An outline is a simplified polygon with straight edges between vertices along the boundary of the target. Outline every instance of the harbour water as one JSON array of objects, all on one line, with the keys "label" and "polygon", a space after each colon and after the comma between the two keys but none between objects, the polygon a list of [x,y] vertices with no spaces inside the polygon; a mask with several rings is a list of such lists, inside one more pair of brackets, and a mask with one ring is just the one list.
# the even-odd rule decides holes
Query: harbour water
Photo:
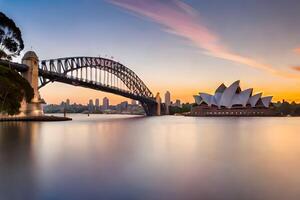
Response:
[{"label": "harbour water", "polygon": [[56,200],[75,199],[207,199],[248,199],[255,200],[300,199],[300,118],[200,118],[175,116],[149,117],[118,115],[70,115],[74,121],[60,122],[6,122],[0,123],[0,200],[37,199]]}]

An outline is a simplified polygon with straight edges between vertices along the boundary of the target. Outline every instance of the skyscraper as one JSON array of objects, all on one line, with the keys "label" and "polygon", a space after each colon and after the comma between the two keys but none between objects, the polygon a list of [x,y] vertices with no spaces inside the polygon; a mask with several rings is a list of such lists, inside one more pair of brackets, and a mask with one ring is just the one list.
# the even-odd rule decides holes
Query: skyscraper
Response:
[{"label": "skyscraper", "polygon": [[137,101],[136,100],[132,100],[131,103],[131,105],[137,105]]},{"label": "skyscraper", "polygon": [[94,106],[93,101],[91,98],[89,101],[88,108],[89,112],[94,112]]},{"label": "skyscraper", "polygon": [[161,115],[161,99],[159,91],[155,97],[156,102],[157,104],[156,113],[158,116]]},{"label": "skyscraper", "polygon": [[177,107],[181,107],[182,105],[181,106],[181,102],[178,98],[175,102],[174,106]]},{"label": "skyscraper", "polygon": [[165,99],[166,113],[168,116],[169,112],[169,107],[171,104],[171,95],[169,91],[168,90],[165,94]]},{"label": "skyscraper", "polygon": [[70,105],[70,100],[68,98],[66,101],[66,107],[69,107]]},{"label": "skyscraper", "polygon": [[95,101],[95,108],[98,112],[100,109],[100,105],[98,97]]},{"label": "skyscraper", "polygon": [[108,110],[109,108],[109,99],[106,97],[104,97],[103,100],[103,110]]},{"label": "skyscraper", "polygon": [[126,101],[122,102],[121,103],[117,105],[117,111],[121,112],[129,110],[128,109],[128,102]]}]

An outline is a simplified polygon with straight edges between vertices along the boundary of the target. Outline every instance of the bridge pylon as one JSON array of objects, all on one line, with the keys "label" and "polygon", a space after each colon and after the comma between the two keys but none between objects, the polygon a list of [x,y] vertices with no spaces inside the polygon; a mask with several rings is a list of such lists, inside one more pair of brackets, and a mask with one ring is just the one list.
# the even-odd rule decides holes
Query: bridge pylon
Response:
[{"label": "bridge pylon", "polygon": [[155,98],[156,102],[156,115],[159,116],[161,115],[161,100],[160,93],[158,92]]},{"label": "bridge pylon", "polygon": [[147,116],[158,116],[162,115],[162,113],[161,108],[162,110],[161,103],[161,99],[159,94],[158,92],[154,99],[156,101],[149,103],[151,102],[145,103],[146,102],[141,102],[142,105]]},{"label": "bridge pylon", "polygon": [[24,55],[22,59],[22,64],[23,64],[28,66],[28,70],[26,72],[22,72],[22,76],[29,82],[34,91],[34,96],[30,103],[27,103],[24,99],[22,102],[20,110],[20,115],[31,116],[39,116],[44,115],[44,113],[42,107],[43,102],[40,97],[39,90],[38,92],[39,68],[39,61],[38,57],[35,52],[31,51],[27,51]]}]

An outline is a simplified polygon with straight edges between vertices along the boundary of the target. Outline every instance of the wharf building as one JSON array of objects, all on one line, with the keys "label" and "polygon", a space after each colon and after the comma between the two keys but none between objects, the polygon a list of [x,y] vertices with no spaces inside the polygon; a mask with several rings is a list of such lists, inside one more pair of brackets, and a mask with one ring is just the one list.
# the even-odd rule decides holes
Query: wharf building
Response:
[{"label": "wharf building", "polygon": [[196,116],[274,116],[275,114],[274,107],[272,103],[272,96],[268,96],[262,97],[262,93],[260,93],[253,95],[253,90],[252,88],[244,90],[241,90],[240,81],[236,81],[227,87],[222,83],[216,90],[214,95],[209,94],[205,93],[199,93],[199,95],[194,95],[196,105],[191,109],[191,115]]}]

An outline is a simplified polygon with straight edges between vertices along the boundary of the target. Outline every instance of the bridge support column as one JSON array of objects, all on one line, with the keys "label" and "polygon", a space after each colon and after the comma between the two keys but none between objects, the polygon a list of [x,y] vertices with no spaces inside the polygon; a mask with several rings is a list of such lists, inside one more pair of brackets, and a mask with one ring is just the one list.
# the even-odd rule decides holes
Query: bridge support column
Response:
[{"label": "bridge support column", "polygon": [[141,102],[141,104],[143,107],[147,116],[160,116],[161,114],[161,99],[159,94],[158,92],[155,98],[155,101],[157,102],[150,102],[152,103],[146,102],[148,103],[144,102]]},{"label": "bridge support column", "polygon": [[29,51],[27,52],[26,52],[22,59],[22,64],[24,64],[28,66],[28,71],[22,73],[22,75],[30,84],[34,91],[34,96],[31,102],[27,103],[24,99],[21,105],[20,114],[20,115],[31,116],[39,116],[44,115],[42,107],[43,102],[40,97],[38,89],[38,63],[39,61],[37,56],[34,51]]},{"label": "bridge support column", "polygon": [[157,93],[156,97],[155,97],[157,105],[156,108],[156,116],[160,116],[161,114],[161,98],[159,93]]}]

